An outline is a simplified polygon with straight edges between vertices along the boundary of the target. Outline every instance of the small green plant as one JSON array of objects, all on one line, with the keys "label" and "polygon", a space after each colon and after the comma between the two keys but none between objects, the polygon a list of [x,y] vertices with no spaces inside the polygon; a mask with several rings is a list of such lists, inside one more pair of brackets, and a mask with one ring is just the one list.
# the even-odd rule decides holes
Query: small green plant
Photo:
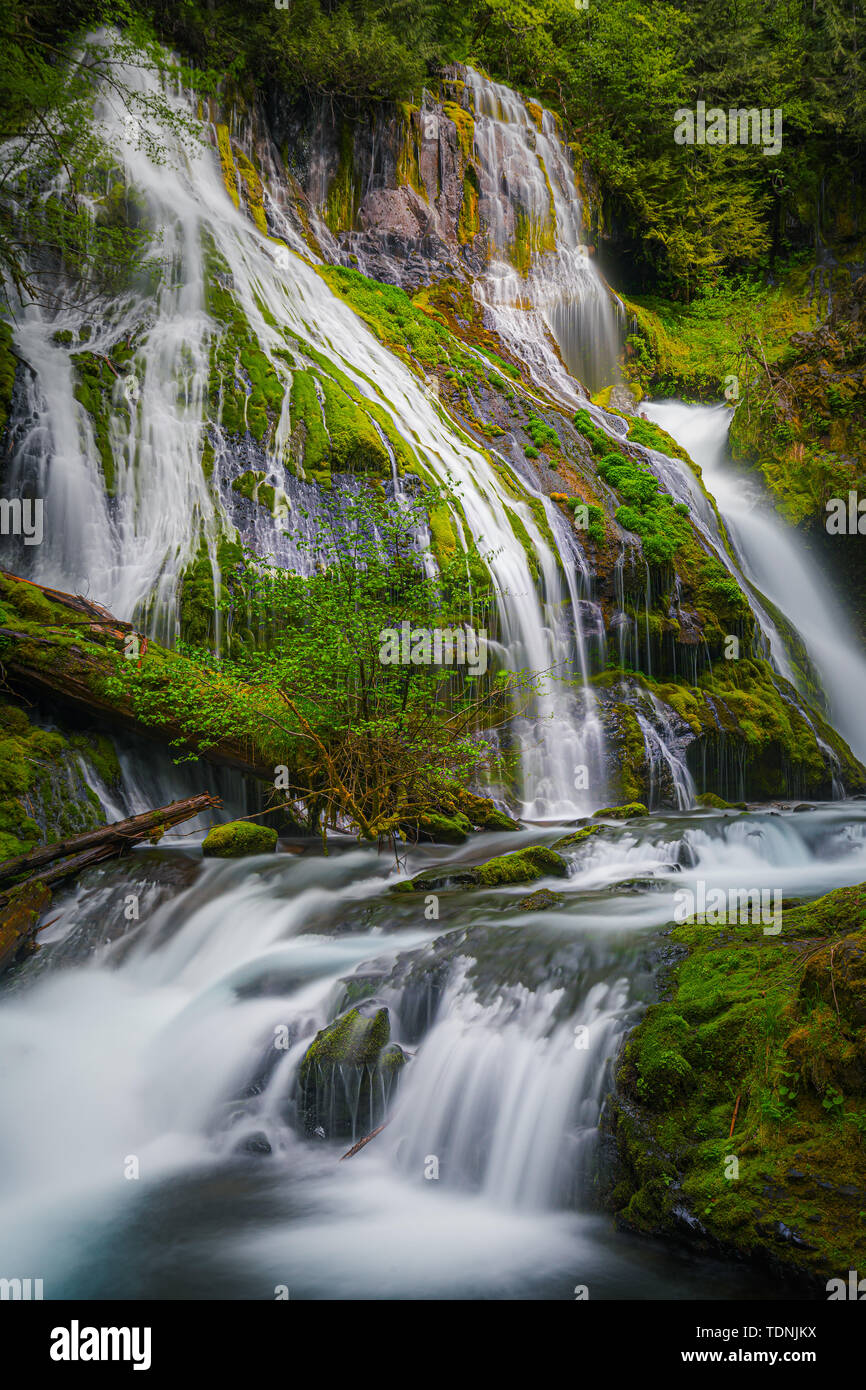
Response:
[{"label": "small green plant", "polygon": [[844,1103],[844,1097],[840,1091],[831,1085],[828,1085],[822,1101],[822,1106],[831,1116],[838,1117],[843,1113]]}]

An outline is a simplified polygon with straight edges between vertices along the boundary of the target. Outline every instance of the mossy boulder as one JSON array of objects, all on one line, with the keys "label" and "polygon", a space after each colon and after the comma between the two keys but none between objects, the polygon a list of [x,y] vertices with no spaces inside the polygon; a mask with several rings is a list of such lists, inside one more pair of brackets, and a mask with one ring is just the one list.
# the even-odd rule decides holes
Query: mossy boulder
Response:
[{"label": "mossy boulder", "polygon": [[830,1275],[866,1265],[866,1139],[866,885],[835,891],[814,902],[784,909],[781,933],[765,936],[761,924],[727,924],[717,929],[690,922],[667,931],[659,1002],[651,1006],[624,1046],[605,1127],[615,1140],[618,1158],[607,1196],[620,1225],[642,1232],[688,1239],[704,1252],[732,1254],[784,1272],[818,1291]]},{"label": "mossy boulder", "polygon": [[593,814],[595,818],[602,818],[618,820],[626,820],[639,817],[646,817],[649,813],[647,808],[643,803],[634,802],[623,805],[598,809]]},{"label": "mossy boulder", "polygon": [[278,837],[276,830],[247,821],[235,821],[216,826],[209,831],[202,844],[202,852],[207,857],[232,858],[275,852]]},{"label": "mossy boulder", "polygon": [[495,857],[480,866],[449,866],[423,871],[412,878],[395,886],[393,891],[426,893],[451,888],[478,887],[492,887],[533,882],[547,876],[568,877],[568,866],[562,856],[553,849],[543,846],[532,846],[504,855]]},{"label": "mossy boulder", "polygon": [[408,1058],[399,1045],[391,1042],[389,1010],[369,999],[348,1010],[317,1033],[302,1059],[298,1074],[298,1119],[307,1133],[323,1131],[327,1138],[358,1138],[370,1132],[381,1122],[397,1079]]},{"label": "mossy boulder", "polygon": [[590,840],[605,833],[605,827],[601,825],[588,825],[561,838],[554,842],[553,849],[558,852],[573,850]]},{"label": "mossy boulder", "polygon": [[866,1029],[866,932],[860,932],[828,944],[807,960],[800,984],[800,998],[806,1003],[821,1000],[828,1006],[835,1009],[838,1017],[857,1030]]},{"label": "mossy boulder", "polygon": [[519,823],[495,805],[491,798],[483,797],[461,788],[457,796],[462,811],[476,829],[491,831],[510,831],[519,829]]},{"label": "mossy boulder", "polygon": [[439,843],[461,844],[466,841],[473,828],[468,819],[458,812],[452,816],[436,814],[427,814],[420,817],[418,823],[420,836]]},{"label": "mossy boulder", "polygon": [[547,889],[540,889],[520,900],[519,907],[525,911],[551,911],[563,906],[565,900],[563,895]]},{"label": "mossy boulder", "polygon": [[727,801],[712,792],[704,792],[696,797],[697,804],[702,807],[709,809],[728,810],[733,809],[746,810],[746,803],[742,802],[734,803]]}]

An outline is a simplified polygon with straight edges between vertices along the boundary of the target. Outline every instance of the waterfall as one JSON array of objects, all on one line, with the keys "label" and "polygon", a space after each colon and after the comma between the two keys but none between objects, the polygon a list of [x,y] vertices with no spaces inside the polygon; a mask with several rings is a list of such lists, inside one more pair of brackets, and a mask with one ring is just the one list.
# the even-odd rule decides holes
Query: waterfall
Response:
[{"label": "waterfall", "polygon": [[[539,524],[530,497],[542,505],[552,526],[554,506],[514,474],[514,488],[507,488],[488,458],[456,428],[416,378],[324,283],[277,198],[264,191],[273,237],[257,229],[230,200],[214,149],[152,130],[153,141],[170,143],[166,158],[156,163],[146,142],[133,137],[128,116],[105,99],[98,132],[160,234],[150,258],[157,289],[153,295],[133,294],[106,307],[95,325],[89,304],[61,309],[53,319],[37,308],[28,309],[16,334],[17,346],[30,367],[25,408],[13,422],[12,486],[33,488],[44,498],[47,543],[20,559],[33,579],[83,592],[167,642],[178,635],[178,582],[204,542],[216,578],[218,539],[248,517],[231,484],[251,460],[282,490],[289,516],[310,534],[319,508],[313,488],[288,472],[282,452],[292,427],[288,394],[294,368],[308,366],[307,349],[347,378],[373,414],[383,410],[438,482],[457,489],[470,535],[486,558],[496,588],[502,659],[513,670],[550,672],[537,699],[515,727],[515,738],[523,752],[517,798],[525,814],[555,817],[589,809],[605,800],[600,726],[584,673],[582,700],[565,683],[583,659],[580,605],[563,621],[561,562]],[[273,444],[257,451],[249,437],[238,446],[206,415],[212,359],[224,329],[206,310],[207,248],[212,246],[221,284],[229,289],[286,394]],[[77,350],[106,355],[119,338],[136,342],[127,377],[114,382],[106,431],[116,465],[112,488],[107,483],[92,420],[75,394],[71,358]],[[297,562],[297,546],[282,536],[287,522],[258,518],[251,537],[285,563]],[[517,514],[537,558],[541,579],[538,589],[507,509]],[[129,83],[153,88],[154,76],[129,69]],[[184,93],[171,98],[177,110],[189,116],[191,101]],[[202,463],[208,440],[214,456],[210,482]],[[589,778],[575,778],[575,767],[589,768]]]},{"label": "waterfall", "polygon": [[584,235],[584,212],[572,159],[554,114],[537,106],[531,107],[513,91],[467,68],[466,87],[475,116],[474,151],[480,173],[479,220],[488,233],[489,261],[485,272],[476,280],[474,292],[490,314],[497,333],[518,359],[526,362],[536,380],[567,402],[578,402],[580,381],[591,394],[617,380],[624,319],[622,304],[605,284],[590,257]]},{"label": "waterfall", "polygon": [[[749,888],[771,882],[787,895],[819,893],[866,875],[866,805],[855,803],[798,814],[680,813],[615,827],[574,850],[570,880],[556,880],[564,903],[540,917],[521,908],[525,887],[442,903],[444,922],[427,923],[407,896],[388,895],[388,865],[367,849],[207,864],[165,849],[101,869],[91,887],[58,898],[42,952],[3,987],[0,1011],[0,1154],[4,1175],[0,1211],[7,1268],[39,1269],[49,1298],[206,1296],[273,1298],[275,1285],[289,1284],[292,1297],[572,1297],[575,1283],[590,1283],[593,1300],[652,1284],[659,1296],[687,1296],[693,1276],[653,1247],[635,1250],[592,1210],[598,1119],[620,1042],[645,1003],[647,934],[672,917],[676,891],[696,886]],[[350,1162],[339,1161],[350,1140],[300,1132],[291,1105],[299,1058],[347,995],[374,995],[409,1057],[388,1110],[388,1127]],[[148,904],[139,922],[123,924],[123,903],[131,891]],[[729,1287],[740,1297],[744,1275],[739,1265]]]},{"label": "waterfall", "polygon": [[[833,592],[802,545],[796,531],[779,517],[758,477],[732,465],[726,444],[732,413],[727,405],[690,406],[674,401],[646,404],[646,414],[679,442],[702,471],[703,481],[716,502],[743,575],[753,588],[750,595],[770,643],[773,659],[782,673],[796,685],[802,684],[773,619],[759,601],[764,594],[787,618],[792,628],[799,634],[818,673],[829,703],[830,719],[859,758],[866,758],[866,725],[863,718],[863,700],[866,693],[866,657]],[[669,467],[682,475],[689,471],[686,465],[669,460]]]}]

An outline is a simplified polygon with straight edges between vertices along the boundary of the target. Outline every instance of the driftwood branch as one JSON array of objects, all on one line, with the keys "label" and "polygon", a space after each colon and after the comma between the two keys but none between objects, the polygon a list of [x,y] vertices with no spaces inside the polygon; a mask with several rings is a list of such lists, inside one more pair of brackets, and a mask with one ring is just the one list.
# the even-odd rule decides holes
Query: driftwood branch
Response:
[{"label": "driftwood branch", "polygon": [[385,1121],[382,1125],[360,1140],[341,1157],[340,1162],[345,1160],[354,1156],[387,1127],[389,1121]]}]

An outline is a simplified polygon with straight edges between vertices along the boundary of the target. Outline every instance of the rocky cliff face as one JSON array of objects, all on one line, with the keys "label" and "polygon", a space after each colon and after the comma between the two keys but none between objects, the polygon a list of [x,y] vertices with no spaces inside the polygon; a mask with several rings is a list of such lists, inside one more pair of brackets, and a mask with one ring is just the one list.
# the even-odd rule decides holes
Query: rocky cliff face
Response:
[{"label": "rocky cliff face", "polygon": [[[538,812],[575,808],[575,767],[590,769],[594,800],[686,804],[698,790],[729,797],[824,794],[863,786],[863,773],[843,742],[768,663],[768,644],[696,473],[671,439],[643,419],[594,405],[587,387],[615,384],[619,309],[589,255],[582,173],[554,115],[473,73],[450,73],[421,106],[376,111],[351,122],[327,109],[302,116],[281,108],[209,110],[212,147],[183,180],[130,155],[126,178],[185,272],[133,304],[111,305],[98,323],[83,309],[31,332],[27,373],[12,358],[7,472],[15,487],[45,489],[48,510],[80,509],[38,558],[18,551],[24,571],[62,588],[93,572],[91,592],[122,618],[137,616],[157,639],[225,645],[217,611],[243,544],[293,569],[310,562],[305,545],[322,524],[340,527],[342,503],[366,488],[426,499],[434,561],[463,564],[492,635],[513,667],[558,673],[538,708],[505,735],[519,769],[518,798]],[[80,446],[65,456],[55,442],[73,435]]]}]

